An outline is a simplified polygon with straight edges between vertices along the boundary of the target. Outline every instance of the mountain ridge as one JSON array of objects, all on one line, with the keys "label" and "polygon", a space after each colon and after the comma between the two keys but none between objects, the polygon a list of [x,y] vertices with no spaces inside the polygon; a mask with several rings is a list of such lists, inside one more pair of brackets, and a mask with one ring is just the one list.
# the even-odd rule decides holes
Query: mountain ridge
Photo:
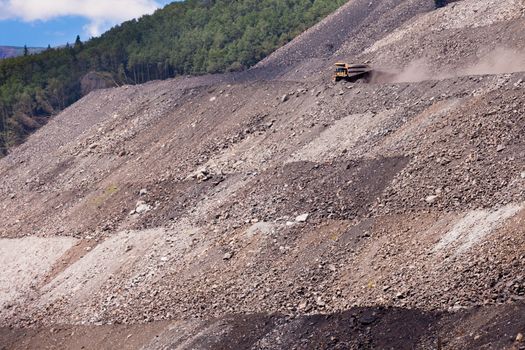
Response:
[{"label": "mountain ridge", "polygon": [[[10,46],[1,46],[0,44],[0,59],[11,58],[17,57],[23,55],[24,53],[24,47]],[[31,54],[35,54],[45,50],[45,48],[33,47],[28,47],[28,52]]]}]

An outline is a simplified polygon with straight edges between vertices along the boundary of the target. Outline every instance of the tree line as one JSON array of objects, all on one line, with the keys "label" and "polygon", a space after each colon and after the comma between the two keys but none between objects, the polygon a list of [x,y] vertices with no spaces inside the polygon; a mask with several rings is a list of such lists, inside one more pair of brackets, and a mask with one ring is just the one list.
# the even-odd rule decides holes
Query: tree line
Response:
[{"label": "tree line", "polygon": [[80,80],[87,72],[96,71],[111,75],[113,80],[120,84],[138,84],[157,79],[165,79],[184,74],[201,74],[243,70],[253,65],[346,2],[345,0],[187,0],[169,5],[153,14],[118,25],[101,36],[83,43],[78,36],[73,44],[60,48],[50,48],[38,54],[27,54],[16,58],[0,60],[0,155],[5,155],[10,148],[22,142],[31,133],[44,124],[50,117],[81,98]]}]

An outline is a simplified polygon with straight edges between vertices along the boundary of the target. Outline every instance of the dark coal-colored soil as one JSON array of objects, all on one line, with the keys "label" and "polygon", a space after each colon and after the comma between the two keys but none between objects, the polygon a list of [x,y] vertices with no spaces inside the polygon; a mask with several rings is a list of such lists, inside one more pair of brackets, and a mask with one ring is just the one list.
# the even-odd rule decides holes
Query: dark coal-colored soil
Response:
[{"label": "dark coal-colored soil", "polygon": [[[518,305],[475,309],[454,313],[428,312],[398,308],[353,308],[342,313],[293,317],[260,314],[248,315],[234,315],[208,321],[158,322],[137,326],[59,326],[43,329],[0,329],[0,350],[34,349],[128,349],[141,347],[145,349],[224,350],[279,350],[283,349],[298,350],[358,350],[389,349],[397,350],[424,349],[523,349],[524,344],[515,339],[525,324],[525,304]],[[191,328],[192,333],[180,335]]]}]

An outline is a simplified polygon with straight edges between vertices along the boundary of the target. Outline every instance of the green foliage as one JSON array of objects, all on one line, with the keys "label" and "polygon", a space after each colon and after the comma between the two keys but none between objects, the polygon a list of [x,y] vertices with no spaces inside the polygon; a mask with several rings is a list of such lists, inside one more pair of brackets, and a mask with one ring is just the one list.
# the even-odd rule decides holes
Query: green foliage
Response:
[{"label": "green foliage", "polygon": [[347,1],[342,0],[187,0],[169,5],[151,15],[127,22],[115,27],[100,37],[83,43],[78,36],[74,44],[58,49],[49,48],[43,52],[0,61],[0,154],[5,154],[9,148],[23,141],[27,135],[42,125],[50,116],[66,107],[81,97],[80,79],[90,71],[107,72],[116,82],[136,84],[156,79],[164,79],[184,74],[200,74],[242,70],[253,65]]}]

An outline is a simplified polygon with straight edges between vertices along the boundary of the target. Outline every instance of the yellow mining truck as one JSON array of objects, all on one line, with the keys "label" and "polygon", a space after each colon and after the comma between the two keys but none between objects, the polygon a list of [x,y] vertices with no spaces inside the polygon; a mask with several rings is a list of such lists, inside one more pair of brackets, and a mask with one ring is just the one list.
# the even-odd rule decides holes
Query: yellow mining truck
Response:
[{"label": "yellow mining truck", "polygon": [[335,70],[333,78],[334,82],[339,82],[337,81],[344,80],[350,82],[356,82],[359,80],[369,81],[372,75],[372,69],[370,66],[363,64],[349,64],[339,62],[335,64]]}]

